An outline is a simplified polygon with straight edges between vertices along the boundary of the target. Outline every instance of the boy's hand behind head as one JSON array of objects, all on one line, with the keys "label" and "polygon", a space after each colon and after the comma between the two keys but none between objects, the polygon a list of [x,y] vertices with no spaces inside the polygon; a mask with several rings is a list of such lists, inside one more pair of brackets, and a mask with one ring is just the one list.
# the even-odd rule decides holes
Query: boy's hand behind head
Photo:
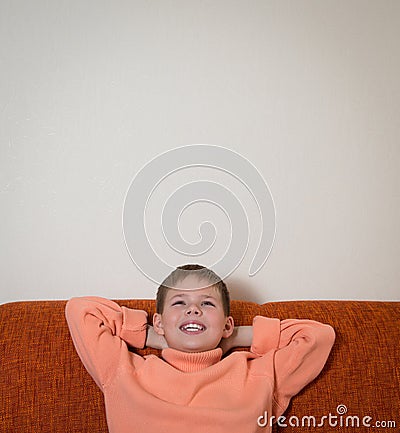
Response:
[{"label": "boy's hand behind head", "polygon": [[153,326],[149,325],[148,324],[146,343],[146,347],[150,347],[152,348],[161,350],[167,348],[168,346],[167,342],[164,336],[159,334],[155,332]]}]

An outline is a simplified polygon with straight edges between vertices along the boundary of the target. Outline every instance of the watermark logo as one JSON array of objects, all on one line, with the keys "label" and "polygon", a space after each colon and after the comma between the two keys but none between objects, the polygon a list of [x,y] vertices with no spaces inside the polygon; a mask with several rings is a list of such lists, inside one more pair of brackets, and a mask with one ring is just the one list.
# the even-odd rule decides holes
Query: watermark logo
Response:
[{"label": "watermark logo", "polygon": [[311,427],[315,428],[328,426],[333,428],[337,427],[341,428],[346,427],[369,428],[396,428],[396,422],[393,420],[374,420],[371,416],[367,415],[360,416],[347,414],[348,410],[347,406],[343,404],[339,404],[336,408],[336,413],[329,413],[325,415],[317,417],[313,415],[305,415],[301,417],[293,415],[289,417],[283,416],[276,417],[272,416],[269,417],[266,410],[257,420],[258,427],[271,427],[275,422],[280,427],[302,427],[307,428]]},{"label": "watermark logo", "polygon": [[[248,272],[249,276],[254,276],[264,265],[272,249],[275,236],[275,208],[272,195],[266,182],[255,166],[241,155],[227,148],[204,144],[196,144],[176,148],[159,155],[146,164],[135,176],[130,185],[125,198],[123,212],[123,230],[126,246],[133,261],[139,270],[153,282],[160,284],[166,276],[178,266],[187,263],[198,263],[211,268],[223,279],[230,275],[240,264],[248,251],[250,240],[256,240],[256,248]],[[217,211],[220,216],[219,226],[207,217],[200,221],[195,221],[198,215],[209,215],[203,206],[189,218],[191,234],[195,241],[190,241],[183,234],[182,221],[191,209],[201,205]],[[255,205],[251,214],[232,183],[223,184],[219,179],[214,180],[213,173],[233,179],[247,194]],[[194,171],[194,179],[189,181],[182,176],[189,171]],[[220,239],[222,235],[226,235],[223,244]],[[165,186],[170,186],[173,190],[167,191]],[[154,240],[159,232],[158,240]]]}]

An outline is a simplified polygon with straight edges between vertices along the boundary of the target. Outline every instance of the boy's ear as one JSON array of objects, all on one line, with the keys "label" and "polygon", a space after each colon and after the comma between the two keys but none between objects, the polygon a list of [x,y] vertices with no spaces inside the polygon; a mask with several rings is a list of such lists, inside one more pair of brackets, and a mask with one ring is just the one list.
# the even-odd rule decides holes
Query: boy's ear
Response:
[{"label": "boy's ear", "polygon": [[232,334],[234,330],[234,320],[232,316],[228,316],[226,319],[225,326],[223,332],[222,338],[229,338]]},{"label": "boy's ear", "polygon": [[159,335],[164,335],[164,332],[162,320],[162,315],[158,313],[155,313],[153,316],[153,328],[155,332]]}]

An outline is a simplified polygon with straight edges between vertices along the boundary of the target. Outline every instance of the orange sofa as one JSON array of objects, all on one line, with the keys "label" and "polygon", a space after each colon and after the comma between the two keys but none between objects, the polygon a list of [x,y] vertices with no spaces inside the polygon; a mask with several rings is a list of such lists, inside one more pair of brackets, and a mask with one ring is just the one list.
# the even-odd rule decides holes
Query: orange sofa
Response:
[{"label": "orange sofa", "polygon": [[[336,332],[336,341],[330,356],[320,376],[293,398],[285,416],[274,428],[275,432],[319,431],[324,432],[398,432],[400,427],[400,302],[344,301],[300,301],[274,302],[261,305],[250,302],[234,300],[232,304],[232,314],[237,325],[250,325],[255,314],[281,318],[308,318],[331,324]],[[25,301],[0,305],[0,380],[1,384],[0,405],[0,433],[7,433],[84,433],[106,433],[107,429],[102,394],[82,365],[73,347],[64,315],[65,301]],[[116,302],[127,307],[148,310],[150,320],[155,308],[154,300],[128,300]],[[158,353],[154,349],[137,350],[139,354]],[[264,421],[261,417],[258,421],[262,426]]]}]

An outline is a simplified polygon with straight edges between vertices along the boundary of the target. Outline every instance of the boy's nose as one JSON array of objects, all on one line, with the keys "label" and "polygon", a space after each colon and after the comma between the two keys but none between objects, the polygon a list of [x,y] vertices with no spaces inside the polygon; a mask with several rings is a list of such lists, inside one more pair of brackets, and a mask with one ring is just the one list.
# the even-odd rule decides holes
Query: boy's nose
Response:
[{"label": "boy's nose", "polygon": [[198,316],[196,315],[201,315],[201,311],[199,307],[197,305],[193,304],[194,305],[189,305],[186,311],[187,316],[188,315],[193,315],[191,314]]}]

